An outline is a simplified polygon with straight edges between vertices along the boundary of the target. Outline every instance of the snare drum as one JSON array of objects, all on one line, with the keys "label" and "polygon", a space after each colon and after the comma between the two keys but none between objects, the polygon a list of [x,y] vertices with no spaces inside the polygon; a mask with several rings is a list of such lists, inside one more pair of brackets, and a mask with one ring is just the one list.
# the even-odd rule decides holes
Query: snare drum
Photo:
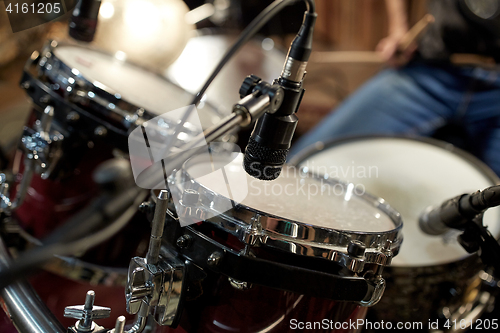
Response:
[{"label": "snare drum", "polygon": [[[404,223],[404,241],[399,254],[387,270],[387,288],[384,298],[369,314],[380,320],[396,322],[422,322],[427,329],[429,320],[448,319],[466,322],[470,325],[493,300],[493,296],[481,289],[481,278],[490,278],[484,273],[476,255],[470,256],[455,240],[460,232],[452,230],[440,237],[426,235],[419,228],[418,221],[420,214],[429,206],[439,205],[445,200],[463,193],[470,193],[499,183],[499,179],[489,168],[472,156],[448,144],[434,140],[418,140],[394,137],[360,137],[319,144],[315,147],[295,157],[291,162],[316,172],[325,172],[331,176],[340,178],[362,186],[367,190],[382,197],[401,213]],[[487,211],[484,216],[484,223],[493,235],[500,235],[500,210],[496,208]]]},{"label": "snare drum", "polygon": [[[233,153],[226,158],[219,154],[209,157],[200,155],[188,160],[182,169],[169,178],[169,187],[173,197],[180,193],[181,201],[173,199],[170,205],[170,220],[167,224],[163,240],[164,249],[176,254],[178,261],[186,265],[184,276],[190,292],[184,294],[178,304],[184,304],[178,330],[167,329],[168,332],[281,332],[312,329],[318,332],[358,332],[367,307],[377,302],[382,295],[384,287],[381,271],[397,253],[401,243],[400,230],[402,226],[399,214],[381,200],[366,193],[357,191],[351,184],[343,183],[324,176],[284,169],[278,179],[271,182],[254,179],[247,175],[242,166],[243,154]],[[182,228],[177,220],[191,217],[195,223],[205,216],[209,218]]]}]

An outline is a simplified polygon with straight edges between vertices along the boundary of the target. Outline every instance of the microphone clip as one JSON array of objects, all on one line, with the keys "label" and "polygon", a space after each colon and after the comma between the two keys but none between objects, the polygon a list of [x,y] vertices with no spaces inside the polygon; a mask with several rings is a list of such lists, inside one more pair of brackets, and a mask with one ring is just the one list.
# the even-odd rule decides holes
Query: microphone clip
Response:
[{"label": "microphone clip", "polygon": [[487,227],[483,225],[483,213],[480,213],[463,225],[461,229],[463,232],[458,237],[459,244],[469,253],[473,253],[477,252],[483,263],[487,266],[493,268],[493,274],[496,278],[500,278],[500,245],[495,238],[490,232]]},{"label": "microphone clip", "polygon": [[278,84],[270,84],[253,74],[246,77],[240,88],[239,93],[241,100],[233,106],[233,112],[244,114],[246,121],[240,126],[248,126],[254,121],[258,119],[265,113],[273,114],[280,108],[284,100],[285,95],[282,87]]}]

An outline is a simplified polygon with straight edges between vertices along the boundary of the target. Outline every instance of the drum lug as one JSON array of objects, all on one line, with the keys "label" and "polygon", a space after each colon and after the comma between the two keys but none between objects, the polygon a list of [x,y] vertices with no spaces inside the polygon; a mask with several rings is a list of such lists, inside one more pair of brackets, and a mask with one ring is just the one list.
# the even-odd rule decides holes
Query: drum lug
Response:
[{"label": "drum lug", "polygon": [[238,280],[230,277],[228,277],[228,281],[229,281],[231,286],[236,289],[239,290],[247,290],[251,288],[252,286],[252,284],[247,282]]},{"label": "drum lug", "polygon": [[178,217],[187,221],[193,221],[193,222],[205,220],[207,217],[207,212],[199,203],[200,198],[200,194],[196,190],[190,189],[184,189],[181,200],[176,208]]},{"label": "drum lug", "polygon": [[369,280],[367,281],[370,286],[373,290],[370,294],[370,299],[361,301],[360,304],[363,306],[369,307],[374,305],[378,303],[380,300],[385,290],[386,285],[385,281],[381,276],[377,276],[373,282],[373,280]]},{"label": "drum lug", "polygon": [[209,256],[207,260],[207,264],[214,267],[218,265],[220,262],[223,256],[221,252],[217,251],[215,251]]},{"label": "drum lug", "polygon": [[191,238],[189,235],[183,235],[177,239],[176,244],[179,248],[183,249],[188,247],[190,244],[192,239]]},{"label": "drum lug", "polygon": [[0,214],[4,212],[8,213],[9,215],[10,209],[12,204],[9,197],[9,183],[7,182],[7,178],[5,174],[4,173],[0,173]]},{"label": "drum lug", "polygon": [[258,214],[254,214],[256,215],[251,218],[251,222],[250,225],[245,231],[242,236],[242,241],[247,244],[247,245],[254,246],[260,242],[260,239],[262,235],[262,226],[260,220],[261,216]]}]

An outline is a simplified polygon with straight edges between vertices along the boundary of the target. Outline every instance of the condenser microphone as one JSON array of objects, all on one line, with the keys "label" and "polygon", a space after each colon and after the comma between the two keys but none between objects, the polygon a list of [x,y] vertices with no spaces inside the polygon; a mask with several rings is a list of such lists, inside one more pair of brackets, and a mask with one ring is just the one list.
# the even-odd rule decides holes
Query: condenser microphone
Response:
[{"label": "condenser microphone", "polygon": [[284,98],[280,108],[274,112],[266,112],[256,123],[245,151],[244,162],[244,168],[249,175],[262,180],[274,180],[279,176],[286,159],[297,124],[298,119],[296,115],[304,92],[302,85],[306,67],[312,48],[312,37],[317,14],[313,12],[306,12],[303,23],[300,30],[289,49],[281,75],[274,83],[280,85],[284,92]]},{"label": "condenser microphone", "polygon": [[470,221],[487,209],[493,207],[500,205],[500,185],[496,185],[471,194],[463,194],[445,201],[438,207],[428,207],[421,215],[419,219],[419,224],[422,231],[427,234],[432,235],[440,235],[446,232],[450,229],[455,229],[462,230],[466,223]]},{"label": "condenser microphone", "polygon": [[72,13],[69,24],[69,35],[73,38],[79,41],[87,42],[91,42],[94,38],[97,26],[99,10],[101,4],[101,0],[79,0],[75,7]]}]

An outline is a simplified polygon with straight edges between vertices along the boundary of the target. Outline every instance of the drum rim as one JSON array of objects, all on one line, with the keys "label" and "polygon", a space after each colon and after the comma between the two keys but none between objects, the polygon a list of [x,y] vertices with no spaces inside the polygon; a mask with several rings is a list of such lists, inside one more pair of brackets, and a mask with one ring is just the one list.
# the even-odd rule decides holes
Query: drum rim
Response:
[{"label": "drum rim", "polygon": [[[348,136],[337,139],[331,139],[324,142],[319,148],[314,145],[309,146],[290,160],[290,164],[296,166],[303,162],[315,154],[327,149],[347,143],[371,139],[398,139],[411,141],[415,141],[433,146],[442,148],[461,157],[480,171],[488,179],[494,184],[500,184],[500,177],[495,174],[493,170],[486,165],[486,164],[470,153],[459,148],[450,143],[429,137],[396,135],[392,134],[376,134],[372,135],[369,134],[365,135],[358,135]],[[447,272],[468,262],[471,263],[480,259],[477,254],[472,254],[451,262],[431,265],[413,266],[402,266],[392,265],[386,269],[393,274],[417,274],[428,273],[431,269],[434,274],[442,274]]]},{"label": "drum rim", "polygon": [[[49,40],[42,49],[41,56],[46,58],[43,64],[38,63],[36,66],[39,74],[38,77],[40,80],[40,72],[55,81],[65,90],[69,87],[72,89],[74,84],[67,83],[66,85],[62,85],[60,80],[56,80],[56,75],[47,75],[47,73],[64,73],[71,77],[80,83],[85,83],[79,86],[79,90],[84,90],[86,97],[91,92],[105,101],[103,102],[98,98],[89,98],[90,101],[98,103],[110,113],[118,115],[123,119],[122,123],[128,128],[138,126],[144,122],[160,115],[137,104],[122,96],[119,91],[115,91],[104,82],[97,81],[100,85],[96,85],[88,78],[80,74],[73,73],[73,69],[57,56],[55,50],[62,47],[70,47],[88,50],[114,59],[113,55],[92,45],[85,45],[75,44],[68,41],[61,41]],[[192,97],[194,95],[184,89],[167,77],[133,62],[125,60],[125,64],[139,70],[150,74],[181,91],[188,96]],[[212,113],[222,118],[223,114],[210,102],[206,100],[205,104]],[[46,68],[47,62],[53,66],[50,70]],[[56,64],[60,67],[55,71],[53,64]],[[121,108],[117,104],[124,105],[126,108]],[[67,100],[67,95],[63,97]]]},{"label": "drum rim", "polygon": [[[262,211],[231,200],[235,205],[230,209],[222,213],[212,210],[217,214],[213,217],[202,220],[213,224],[224,231],[234,235],[244,242],[251,238],[259,238],[262,245],[301,255],[326,258],[333,261],[350,262],[352,258],[347,253],[347,247],[353,241],[361,242],[366,248],[364,262],[384,265],[388,265],[393,257],[398,253],[402,242],[402,232],[403,222],[400,214],[383,199],[368,193],[359,194],[353,193],[361,200],[371,206],[380,210],[390,218],[395,226],[390,230],[375,232],[343,230],[318,226],[278,216],[271,213]],[[193,163],[192,159],[186,161],[181,169],[169,179],[170,190],[178,191],[175,184],[186,183],[187,178],[192,185],[190,188],[202,193],[206,190],[217,196],[217,193],[192,179],[187,172],[188,163]],[[345,182],[335,179],[328,179],[309,172],[310,177],[330,183],[334,182],[343,186],[348,186]],[[252,221],[258,221],[259,227],[252,226]]]}]

